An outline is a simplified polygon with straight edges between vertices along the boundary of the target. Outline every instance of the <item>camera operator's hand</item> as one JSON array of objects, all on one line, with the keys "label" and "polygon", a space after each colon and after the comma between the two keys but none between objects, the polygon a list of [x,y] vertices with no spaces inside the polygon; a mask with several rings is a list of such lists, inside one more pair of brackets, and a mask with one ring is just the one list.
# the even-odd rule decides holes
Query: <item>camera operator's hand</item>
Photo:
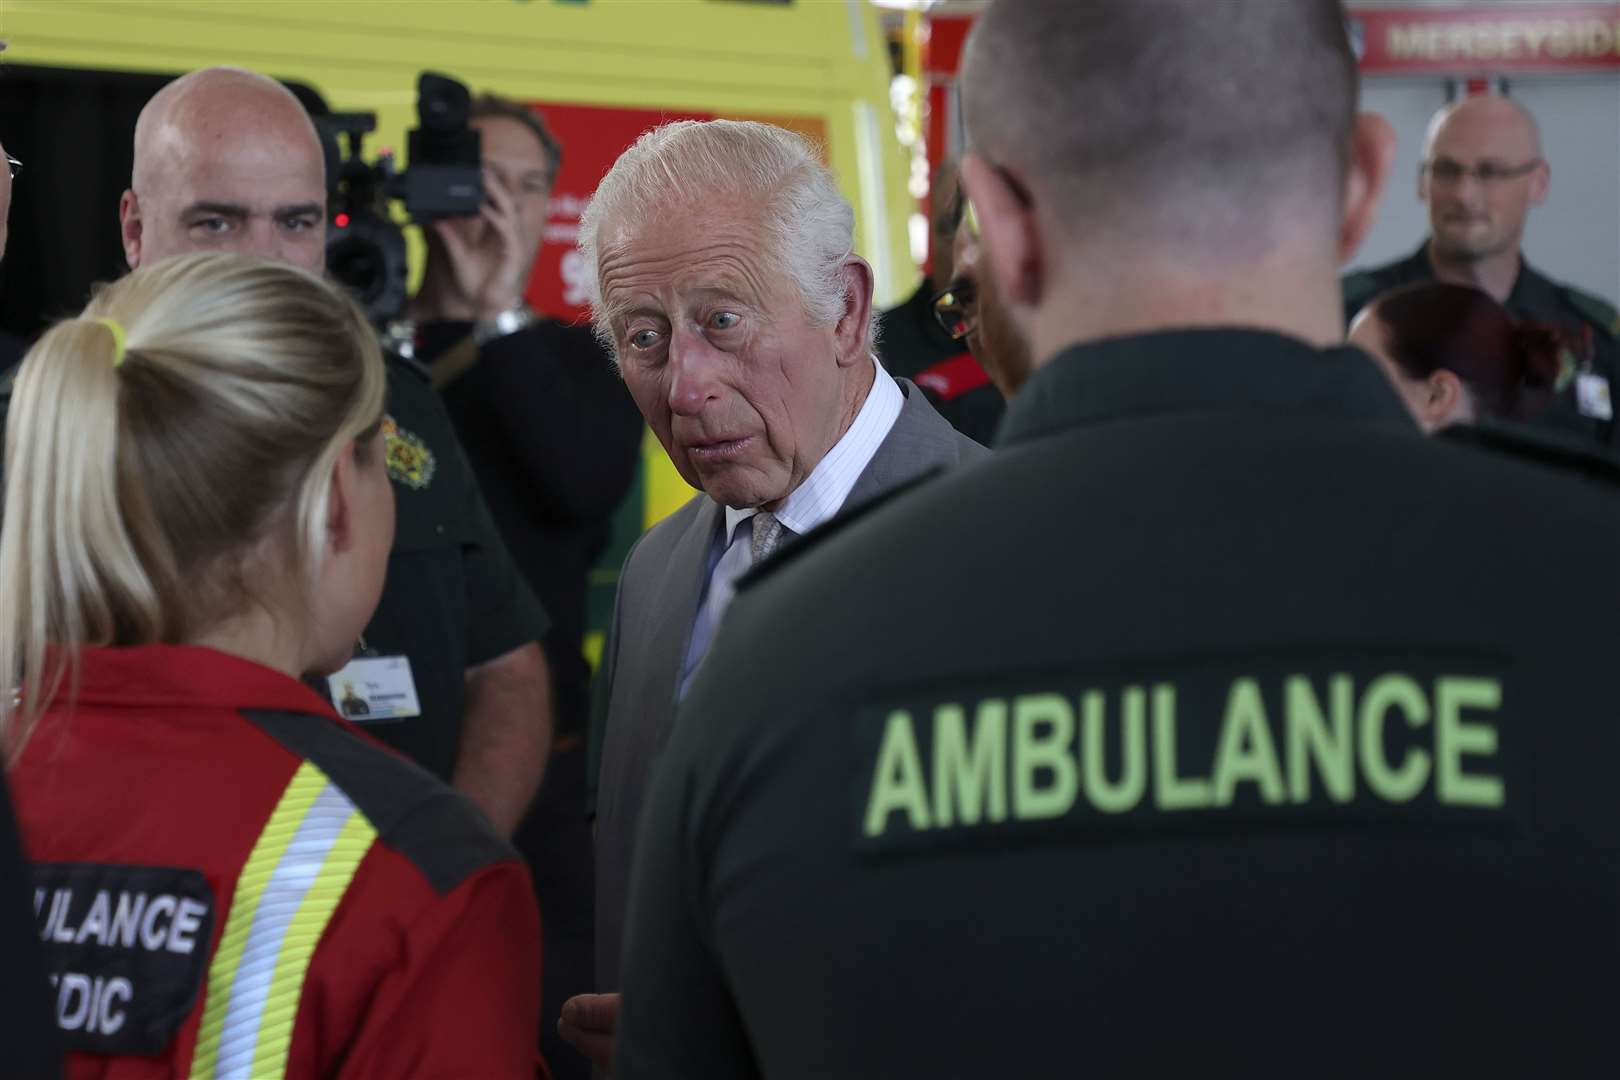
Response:
[{"label": "camera operator's hand", "polygon": [[489,319],[520,304],[536,253],[523,243],[517,206],[503,184],[487,168],[483,175],[487,199],[476,218],[446,219],[432,225],[443,246],[455,288],[473,320]]}]

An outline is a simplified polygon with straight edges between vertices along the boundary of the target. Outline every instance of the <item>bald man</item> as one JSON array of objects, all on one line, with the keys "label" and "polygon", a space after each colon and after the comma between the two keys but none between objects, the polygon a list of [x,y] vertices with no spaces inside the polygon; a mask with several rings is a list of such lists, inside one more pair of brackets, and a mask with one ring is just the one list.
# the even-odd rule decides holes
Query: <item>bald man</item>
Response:
[{"label": "bald man", "polygon": [[325,161],[311,120],[300,102],[280,84],[250,71],[211,69],[190,74],[167,85],[152,98],[137,120],[132,188],[121,197],[120,212],[124,248],[130,267],[183,253],[218,250],[253,254],[292,263],[318,273],[325,269]]},{"label": "bald man", "polygon": [[1428,208],[1432,235],[1406,260],[1349,275],[1343,282],[1348,320],[1375,298],[1397,287],[1435,280],[1478,288],[1506,305],[1517,318],[1563,329],[1572,343],[1555,402],[1536,420],[1537,426],[1560,430],[1614,453],[1620,440],[1611,405],[1611,387],[1620,373],[1620,314],[1604,300],[1546,278],[1530,267],[1521,252],[1529,211],[1545,202],[1551,178],[1537,123],[1527,109],[1504,96],[1475,96],[1442,109],[1429,125],[1419,179],[1419,195]]},{"label": "bald man", "polygon": [[[383,598],[360,646],[351,684],[371,683],[371,654],[408,658],[410,674],[386,692],[414,697],[417,707],[383,704],[384,721],[368,729],[465,794],[508,836],[527,808],[543,774],[551,733],[548,673],[538,641],[547,628],[547,617],[511,563],[425,370],[393,356],[390,363],[389,471],[395,485],[397,526]],[[321,273],[325,256],[326,187],[322,149],[309,115],[286,87],[258,73],[216,67],[188,74],[161,89],[137,121],[132,186],[121,198],[120,215],[124,248],[131,268],[190,251],[231,251],[278,259]],[[379,701],[368,702],[372,717],[379,716]]]}]

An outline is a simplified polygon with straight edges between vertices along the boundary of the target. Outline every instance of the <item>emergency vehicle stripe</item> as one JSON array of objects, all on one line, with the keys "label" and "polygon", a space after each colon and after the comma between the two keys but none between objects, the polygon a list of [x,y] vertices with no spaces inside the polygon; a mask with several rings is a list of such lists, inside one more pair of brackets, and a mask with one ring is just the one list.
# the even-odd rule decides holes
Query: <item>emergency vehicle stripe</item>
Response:
[{"label": "emergency vehicle stripe", "polygon": [[[302,979],[315,944],[375,833],[346,796],[314,765],[306,761],[296,772],[259,837],[241,873],[219,948],[210,966],[207,996],[190,1075],[196,1080],[205,1077],[280,1077],[283,1073]],[[268,1067],[260,1068],[257,1055],[262,1041],[280,1054]],[[291,950],[284,976],[278,980],[284,950]],[[308,900],[309,915],[302,918]]]}]

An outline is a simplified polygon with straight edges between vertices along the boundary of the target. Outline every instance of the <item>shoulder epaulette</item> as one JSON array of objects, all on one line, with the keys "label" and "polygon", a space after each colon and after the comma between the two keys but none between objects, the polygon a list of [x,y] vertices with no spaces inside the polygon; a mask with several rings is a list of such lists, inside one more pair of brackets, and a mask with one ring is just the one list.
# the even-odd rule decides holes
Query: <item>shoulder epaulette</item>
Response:
[{"label": "shoulder epaulette", "polygon": [[1558,286],[1559,295],[1585,320],[1612,337],[1620,338],[1620,312],[1616,308],[1600,298],[1568,286]]},{"label": "shoulder epaulette", "polygon": [[412,862],[438,894],[447,895],[478,870],[493,863],[519,860],[518,854],[467,801],[414,763],[366,742],[338,724],[305,714],[243,709],[242,715],[290,752],[320,768],[371,823],[380,840]]},{"label": "shoulder epaulette", "polygon": [[1508,421],[1485,418],[1473,424],[1447,427],[1436,435],[1444,441],[1471,446],[1598,482],[1610,487],[1620,488],[1620,460],[1607,454],[1584,438],[1550,429],[1534,428]]},{"label": "shoulder epaulette", "polygon": [[826,542],[912,490],[932,480],[945,471],[945,466],[938,466],[840,513],[805,536],[786,544],[763,562],[753,567],[739,578],[736,588],[740,592],[770,578]]}]

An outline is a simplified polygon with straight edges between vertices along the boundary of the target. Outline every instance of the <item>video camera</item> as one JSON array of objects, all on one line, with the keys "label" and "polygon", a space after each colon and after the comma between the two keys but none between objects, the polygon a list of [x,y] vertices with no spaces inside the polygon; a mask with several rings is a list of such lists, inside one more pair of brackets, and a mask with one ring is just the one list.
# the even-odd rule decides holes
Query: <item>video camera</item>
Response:
[{"label": "video camera", "polygon": [[412,223],[419,225],[439,219],[476,215],[485,197],[482,177],[480,133],[469,125],[471,95],[466,85],[446,76],[424,71],[418,79],[418,127],[408,133],[409,166],[396,173],[392,154],[382,154],[373,165],[361,159],[362,140],[377,127],[375,113],[333,113],[316,119],[327,156],[329,208],[326,254],[327,273],[352,292],[376,327],[382,328],[401,313],[406,301],[406,248],[403,232],[389,214],[388,200],[401,200]]}]

